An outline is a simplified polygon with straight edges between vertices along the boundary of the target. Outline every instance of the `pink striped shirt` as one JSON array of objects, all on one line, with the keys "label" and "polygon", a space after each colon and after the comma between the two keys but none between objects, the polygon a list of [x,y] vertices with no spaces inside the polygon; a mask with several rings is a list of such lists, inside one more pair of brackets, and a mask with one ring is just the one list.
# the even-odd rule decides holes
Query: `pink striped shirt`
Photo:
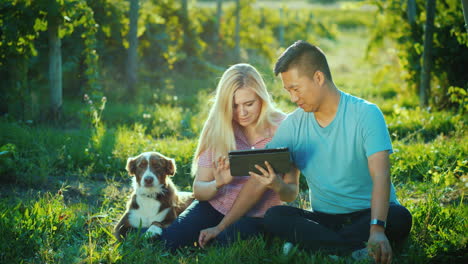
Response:
[{"label": "pink striped shirt", "polygon": [[[216,210],[225,215],[231,210],[233,204],[246,181],[251,177],[249,176],[235,176],[231,183],[224,186],[218,189],[217,193],[209,202]],[[250,217],[263,217],[265,213],[270,207],[283,204],[277,193],[270,189],[263,194],[260,200],[246,215]],[[236,145],[237,150],[251,149],[254,148],[256,149],[265,148],[266,144],[271,141],[272,137],[267,137],[263,138],[251,145],[248,142],[246,137],[239,126],[233,122]],[[213,153],[207,149],[199,156],[198,167],[213,168],[212,161],[213,163]]]}]

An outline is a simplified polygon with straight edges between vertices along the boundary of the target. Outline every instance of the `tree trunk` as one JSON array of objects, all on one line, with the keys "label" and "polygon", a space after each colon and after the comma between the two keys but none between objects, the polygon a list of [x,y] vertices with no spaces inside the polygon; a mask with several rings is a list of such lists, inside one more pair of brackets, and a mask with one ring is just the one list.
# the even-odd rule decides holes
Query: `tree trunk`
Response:
[{"label": "tree trunk", "polygon": [[236,0],[236,15],[235,38],[235,54],[236,60],[240,61],[240,15],[241,5],[240,0]]},{"label": "tree trunk", "polygon": [[128,35],[129,44],[128,53],[127,78],[127,85],[129,94],[134,94],[135,92],[138,79],[137,78],[137,67],[138,69],[137,63],[138,59],[137,55],[138,39],[137,33],[138,27],[139,5],[139,0],[130,0],[130,15],[129,13],[130,21],[130,27]]},{"label": "tree trunk", "polygon": [[468,34],[468,0],[462,0],[462,5],[464,16],[465,24],[465,28],[467,31]]},{"label": "tree trunk", "polygon": [[222,8],[222,0],[217,0],[217,4],[216,23],[216,28],[214,36],[214,40],[215,46],[220,47],[219,42],[221,30],[221,26]]},{"label": "tree trunk", "polygon": [[283,47],[284,45],[284,11],[282,6],[279,11],[280,12],[280,16],[279,33],[279,41],[280,47]]},{"label": "tree trunk", "polygon": [[432,60],[433,37],[434,27],[435,5],[435,0],[427,0],[426,5],[426,20],[424,36],[423,66],[421,73],[420,98],[420,107],[426,107],[428,104],[430,93],[430,84],[431,76]]},{"label": "tree trunk", "polygon": [[49,71],[50,93],[50,113],[49,118],[55,121],[59,120],[61,116],[62,100],[62,68],[61,45],[61,41],[59,35],[59,18],[53,18],[48,21],[49,25],[48,29],[49,51]]},{"label": "tree trunk", "polygon": [[415,24],[416,20],[416,0],[408,0],[407,7],[407,12],[408,20],[411,25]]}]

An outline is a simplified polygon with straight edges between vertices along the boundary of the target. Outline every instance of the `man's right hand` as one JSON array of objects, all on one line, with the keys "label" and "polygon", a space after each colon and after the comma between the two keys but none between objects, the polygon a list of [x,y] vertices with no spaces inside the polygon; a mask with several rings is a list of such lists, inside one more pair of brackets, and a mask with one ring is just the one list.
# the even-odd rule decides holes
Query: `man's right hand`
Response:
[{"label": "man's right hand", "polygon": [[229,162],[226,157],[223,156],[218,158],[217,162],[213,162],[213,166],[215,169],[215,175],[214,175],[216,183],[216,187],[219,188],[232,182],[233,178],[233,177],[230,172],[230,167]]},{"label": "man's right hand", "polygon": [[267,170],[266,170],[262,167],[258,165],[254,166],[262,173],[261,175],[253,172],[249,172],[249,174],[257,179],[260,183],[266,187],[274,190],[277,192],[279,192],[281,188],[284,183],[280,175],[276,174],[274,170],[271,166],[266,160],[265,163]]}]

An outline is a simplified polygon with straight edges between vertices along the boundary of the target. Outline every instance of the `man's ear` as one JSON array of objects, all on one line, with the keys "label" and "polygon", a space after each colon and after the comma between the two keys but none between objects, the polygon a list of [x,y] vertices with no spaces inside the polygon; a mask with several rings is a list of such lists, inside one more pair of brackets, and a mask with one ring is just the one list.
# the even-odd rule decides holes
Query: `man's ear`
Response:
[{"label": "man's ear", "polygon": [[166,158],[166,171],[167,175],[172,176],[174,176],[176,172],[176,164],[174,159],[170,158]]},{"label": "man's ear", "polygon": [[314,81],[320,85],[321,86],[325,83],[326,79],[325,75],[322,71],[318,70],[314,73]]},{"label": "man's ear", "polygon": [[136,172],[136,159],[135,157],[131,157],[127,159],[126,169],[130,176],[134,176]]}]

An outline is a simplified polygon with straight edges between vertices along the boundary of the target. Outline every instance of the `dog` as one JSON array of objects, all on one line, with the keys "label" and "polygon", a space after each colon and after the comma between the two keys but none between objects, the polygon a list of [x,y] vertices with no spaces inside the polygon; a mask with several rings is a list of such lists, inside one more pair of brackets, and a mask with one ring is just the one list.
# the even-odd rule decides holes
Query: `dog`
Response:
[{"label": "dog", "polygon": [[119,240],[126,237],[127,233],[132,229],[147,228],[145,232],[146,237],[154,238],[162,233],[162,228],[166,227],[174,221],[178,215],[186,209],[194,199],[192,193],[188,192],[178,192],[170,177],[175,175],[176,169],[176,165],[174,159],[169,158],[157,152],[146,152],[134,157],[128,158],[126,168],[130,176],[133,176],[133,192],[128,202],[126,211],[114,229],[114,236]]}]

